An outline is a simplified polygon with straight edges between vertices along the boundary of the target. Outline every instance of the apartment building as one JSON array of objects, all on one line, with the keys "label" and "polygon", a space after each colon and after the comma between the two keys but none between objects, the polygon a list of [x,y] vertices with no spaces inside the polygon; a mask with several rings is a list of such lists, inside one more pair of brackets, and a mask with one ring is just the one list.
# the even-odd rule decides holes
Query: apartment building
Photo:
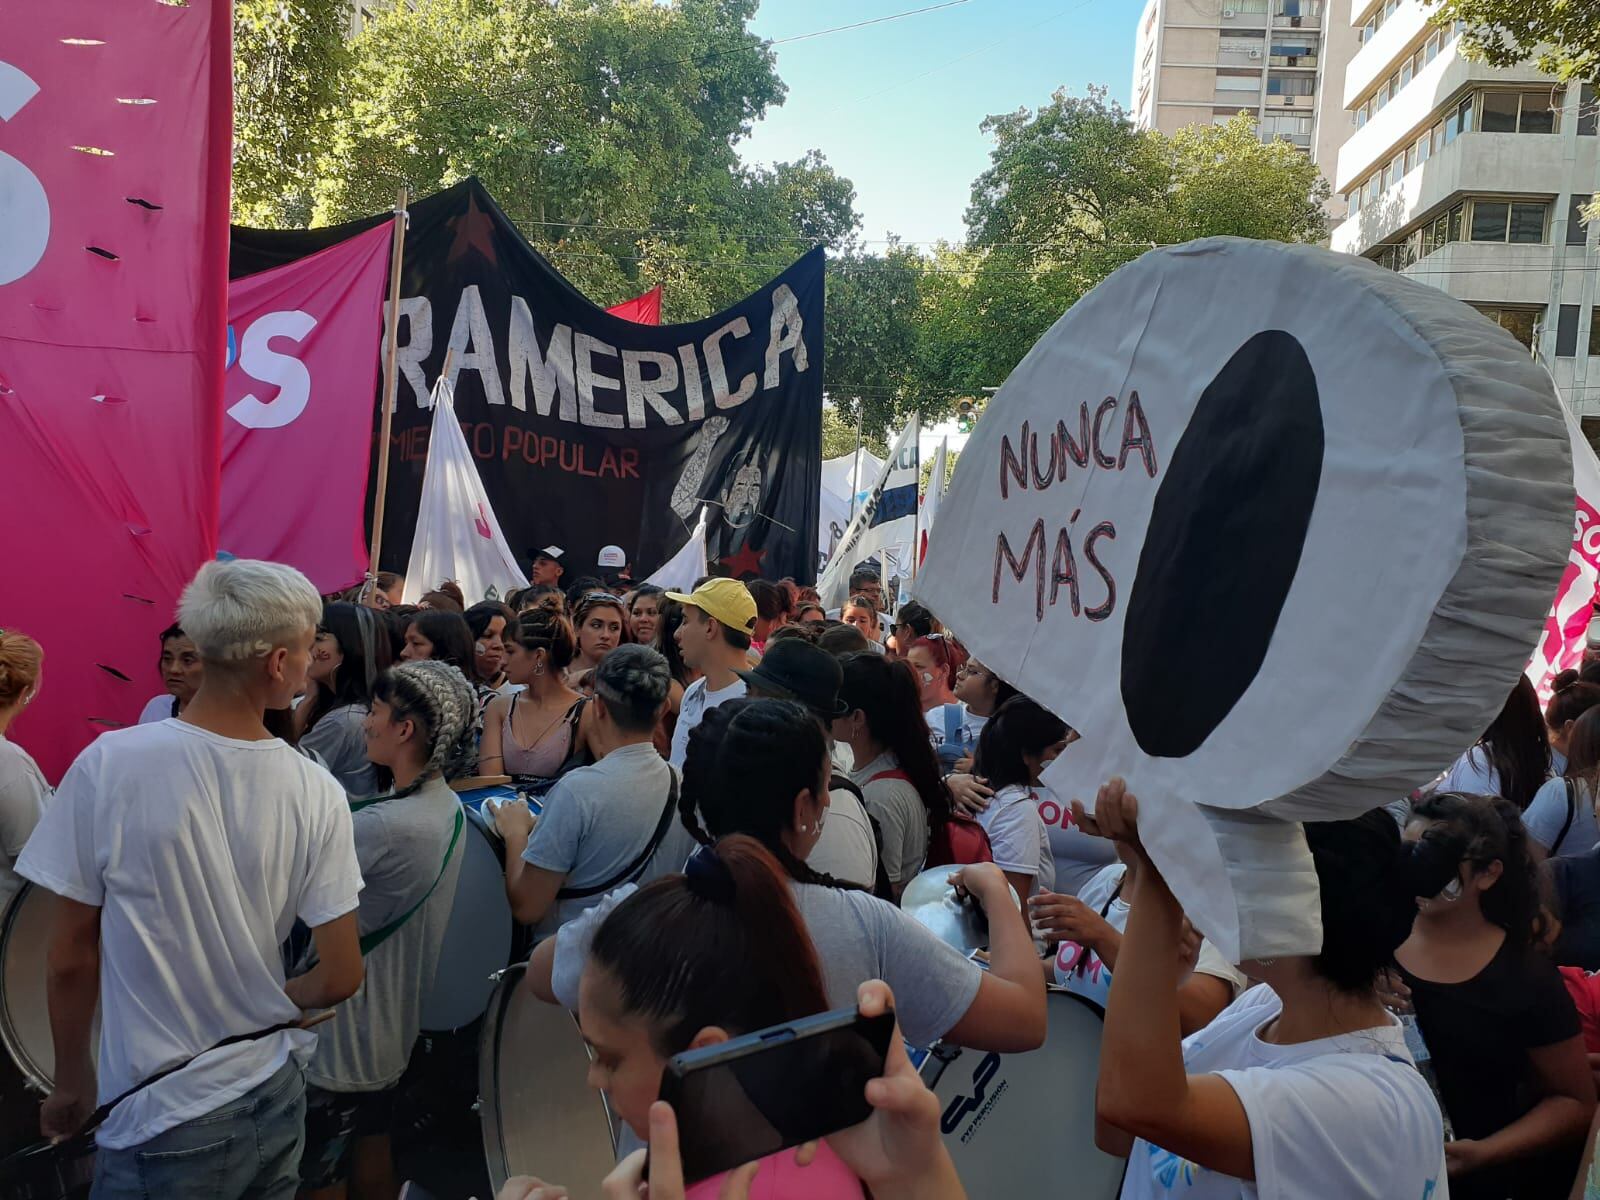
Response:
[{"label": "apartment building", "polygon": [[1593,87],[1563,86],[1529,66],[1492,68],[1463,57],[1454,30],[1433,26],[1420,0],[1356,0],[1351,22],[1361,41],[1341,81],[1345,133],[1333,180],[1349,211],[1331,232],[1331,246],[1423,280],[1475,306],[1518,338],[1550,368],[1559,389],[1590,430],[1600,430],[1600,322],[1595,234],[1580,213],[1598,187],[1600,110]]},{"label": "apartment building", "polygon": [[1312,153],[1317,152],[1319,79],[1331,58],[1340,60],[1355,48],[1348,21],[1340,21],[1332,44],[1324,30],[1324,16],[1345,10],[1350,0],[1148,0],[1138,24],[1131,109],[1137,125],[1170,133],[1195,124],[1224,123],[1242,110],[1255,116],[1263,139],[1284,139]]}]

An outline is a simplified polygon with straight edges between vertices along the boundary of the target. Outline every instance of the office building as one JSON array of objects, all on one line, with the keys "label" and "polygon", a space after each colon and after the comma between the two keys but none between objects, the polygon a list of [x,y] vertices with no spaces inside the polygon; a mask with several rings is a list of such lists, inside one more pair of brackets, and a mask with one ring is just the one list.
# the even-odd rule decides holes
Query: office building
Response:
[{"label": "office building", "polygon": [[1420,0],[1356,0],[1350,21],[1362,44],[1347,66],[1341,86],[1346,125],[1333,182],[1349,212],[1331,231],[1331,245],[1431,284],[1475,306],[1516,336],[1549,367],[1563,396],[1591,429],[1600,428],[1600,321],[1597,317],[1595,231],[1581,217],[1597,187],[1597,102],[1590,86],[1564,86],[1529,65],[1498,69],[1464,58],[1454,30],[1433,26]]}]

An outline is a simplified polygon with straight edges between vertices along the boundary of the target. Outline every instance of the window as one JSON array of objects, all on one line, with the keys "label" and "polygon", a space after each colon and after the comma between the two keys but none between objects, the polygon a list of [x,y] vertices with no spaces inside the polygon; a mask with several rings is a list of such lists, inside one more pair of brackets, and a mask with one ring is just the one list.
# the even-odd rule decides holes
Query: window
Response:
[{"label": "window", "polygon": [[1430,153],[1436,154],[1442,149],[1445,143],[1444,130],[1444,121],[1434,123],[1429,132]]},{"label": "window", "polygon": [[1361,210],[1361,187],[1356,187],[1344,196],[1347,207],[1347,216],[1357,216]]},{"label": "window", "polygon": [[1448,114],[1444,121],[1444,143],[1448,144],[1461,133],[1471,132],[1473,127],[1473,99],[1470,95],[1459,103],[1455,110]]},{"label": "window", "polygon": [[1521,92],[1522,108],[1518,131],[1522,133],[1551,134],[1557,132],[1559,113],[1563,100],[1562,90],[1558,89],[1542,92]]},{"label": "window", "polygon": [[1545,240],[1545,229],[1548,205],[1544,203],[1514,202],[1511,206],[1508,240],[1512,243],[1525,244],[1542,244]]},{"label": "window", "polygon": [[1431,141],[1429,133],[1424,133],[1415,144],[1416,160],[1419,165],[1426,162],[1431,154]]},{"label": "window", "polygon": [[1508,218],[1511,206],[1506,202],[1473,201],[1470,240],[1484,242],[1506,242]]},{"label": "window", "polygon": [[1363,128],[1366,123],[1369,105],[1365,103],[1356,110],[1354,115],[1355,125],[1357,129]]},{"label": "window", "polygon": [[1418,161],[1416,144],[1413,144],[1407,148],[1405,153],[1404,166],[1403,171],[1408,174],[1416,166]]},{"label": "window", "polygon": [[1566,245],[1581,246],[1586,244],[1587,236],[1586,222],[1583,216],[1583,210],[1590,202],[1592,197],[1585,194],[1575,194],[1570,197],[1566,237]]},{"label": "window", "polygon": [[1600,103],[1597,99],[1596,88],[1591,84],[1583,84],[1580,94],[1580,106],[1577,118],[1576,132],[1580,136],[1595,136],[1600,125]]},{"label": "window", "polygon": [[1409,59],[1400,67],[1399,78],[1399,87],[1403,88],[1410,82],[1413,76],[1413,64]]},{"label": "window", "polygon": [[1462,240],[1464,224],[1465,203],[1454,205],[1449,214],[1449,229],[1448,240],[1453,242]]},{"label": "window", "polygon": [[1304,76],[1269,76],[1267,88],[1268,95],[1301,96],[1309,96],[1314,93],[1315,81],[1314,76],[1306,75]]},{"label": "window", "polygon": [[1257,92],[1259,84],[1259,75],[1237,75],[1219,74],[1216,78],[1216,89],[1220,91],[1242,91]]},{"label": "window", "polygon": [[1440,32],[1434,32],[1427,40],[1423,48],[1424,62],[1431,63],[1441,50],[1442,41]]},{"label": "window", "polygon": [[1571,358],[1576,356],[1578,327],[1579,305],[1560,305],[1558,313],[1558,318],[1555,353],[1557,357]]},{"label": "window", "polygon": [[1516,132],[1519,101],[1519,94],[1508,92],[1483,92],[1482,97],[1480,128],[1483,132]]},{"label": "window", "polygon": [[1587,354],[1591,357],[1600,357],[1600,308],[1591,309]]},{"label": "window", "polygon": [[1363,186],[1363,204],[1368,207],[1375,202],[1378,189],[1378,176],[1375,174],[1368,177]]},{"label": "window", "polygon": [[1509,332],[1523,345],[1531,350],[1533,342],[1534,331],[1543,310],[1535,308],[1513,308],[1479,307],[1480,313]]},{"label": "window", "polygon": [[1387,79],[1379,88],[1373,99],[1374,112],[1381,110],[1387,104],[1390,97],[1390,88]]},{"label": "window", "polygon": [[1550,134],[1558,132],[1562,90],[1558,88],[1535,91],[1484,91],[1481,95],[1480,129],[1485,132],[1514,132],[1528,134]]}]

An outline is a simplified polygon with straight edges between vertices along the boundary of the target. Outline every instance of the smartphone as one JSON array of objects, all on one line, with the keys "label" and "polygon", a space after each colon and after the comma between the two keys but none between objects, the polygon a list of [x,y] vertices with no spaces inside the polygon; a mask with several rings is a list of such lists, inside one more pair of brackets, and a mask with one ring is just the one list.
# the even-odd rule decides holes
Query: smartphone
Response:
[{"label": "smartphone", "polygon": [[864,1096],[865,1084],[883,1074],[896,1019],[892,1010],[868,1019],[852,1008],[818,1014],[673,1057],[665,1067],[660,1095],[676,1112],[685,1183],[692,1183],[862,1122],[872,1111]]}]

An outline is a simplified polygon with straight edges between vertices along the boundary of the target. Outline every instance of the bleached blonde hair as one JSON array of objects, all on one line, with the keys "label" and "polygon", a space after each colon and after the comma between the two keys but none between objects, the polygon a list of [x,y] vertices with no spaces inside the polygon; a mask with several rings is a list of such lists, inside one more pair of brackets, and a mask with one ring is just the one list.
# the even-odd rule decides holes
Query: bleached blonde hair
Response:
[{"label": "bleached blonde hair", "polygon": [[239,559],[205,563],[183,592],[178,611],[179,623],[207,662],[235,664],[270,653],[318,625],[322,612],[322,599],[304,574],[289,566],[264,561]]}]

